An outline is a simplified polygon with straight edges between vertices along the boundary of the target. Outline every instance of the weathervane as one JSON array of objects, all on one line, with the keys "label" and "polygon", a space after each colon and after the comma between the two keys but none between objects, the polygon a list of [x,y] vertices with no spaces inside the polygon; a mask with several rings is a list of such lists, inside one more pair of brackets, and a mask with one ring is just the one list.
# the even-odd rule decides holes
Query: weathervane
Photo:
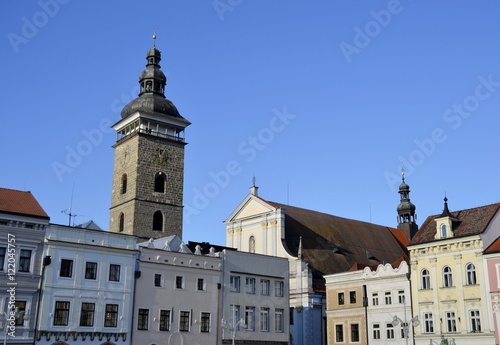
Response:
[{"label": "weathervane", "polygon": [[154,28],[154,32],[152,37],[153,39],[153,47],[155,47],[156,39],[156,31]]}]

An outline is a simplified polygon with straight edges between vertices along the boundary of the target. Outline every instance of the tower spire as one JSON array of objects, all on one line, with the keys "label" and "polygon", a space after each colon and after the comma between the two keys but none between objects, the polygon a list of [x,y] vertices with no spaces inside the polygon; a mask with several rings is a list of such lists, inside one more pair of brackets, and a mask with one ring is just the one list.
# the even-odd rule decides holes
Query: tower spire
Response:
[{"label": "tower spire", "polygon": [[153,39],[153,47],[156,47],[156,31],[154,28],[154,32],[152,37]]},{"label": "tower spire", "polygon": [[402,182],[399,187],[400,202],[397,208],[398,216],[398,224],[397,228],[404,230],[409,239],[410,239],[415,235],[418,230],[418,227],[416,223],[416,215],[415,211],[416,209],[415,205],[411,203],[409,193],[410,195],[410,189],[409,185],[405,181],[404,171],[404,167],[402,164]]}]

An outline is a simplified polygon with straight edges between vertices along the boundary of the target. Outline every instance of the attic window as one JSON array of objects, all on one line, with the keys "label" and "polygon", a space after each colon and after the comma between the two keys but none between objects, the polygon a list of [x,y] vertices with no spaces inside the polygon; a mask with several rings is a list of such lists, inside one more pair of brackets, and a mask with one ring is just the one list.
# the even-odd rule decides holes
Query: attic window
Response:
[{"label": "attic window", "polygon": [[447,237],[447,229],[445,224],[442,224],[441,227],[441,237],[443,238]]}]

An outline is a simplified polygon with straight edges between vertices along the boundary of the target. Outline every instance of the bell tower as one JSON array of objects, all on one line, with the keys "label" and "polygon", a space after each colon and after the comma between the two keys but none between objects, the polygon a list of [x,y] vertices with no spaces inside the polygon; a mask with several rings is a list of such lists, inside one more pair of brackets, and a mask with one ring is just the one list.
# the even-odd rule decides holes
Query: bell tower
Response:
[{"label": "bell tower", "polygon": [[[160,68],[161,53],[154,44],[146,56],[147,62],[145,70],[139,75],[140,91],[138,97],[125,106],[121,113],[121,120],[112,126],[117,132],[116,142],[113,146],[115,150],[109,230],[113,232],[119,232],[144,238],[155,238],[173,235],[182,236],[184,157],[185,138],[184,130],[191,123],[180,115],[173,103],[164,96],[166,77]],[[155,34],[152,39],[157,40]]]},{"label": "bell tower", "polygon": [[402,170],[402,182],[399,187],[400,202],[397,208],[398,216],[398,224],[397,228],[404,230],[409,240],[411,240],[418,230],[418,226],[416,223],[416,214],[415,212],[416,208],[414,204],[410,200],[410,187],[405,183],[404,170]]}]

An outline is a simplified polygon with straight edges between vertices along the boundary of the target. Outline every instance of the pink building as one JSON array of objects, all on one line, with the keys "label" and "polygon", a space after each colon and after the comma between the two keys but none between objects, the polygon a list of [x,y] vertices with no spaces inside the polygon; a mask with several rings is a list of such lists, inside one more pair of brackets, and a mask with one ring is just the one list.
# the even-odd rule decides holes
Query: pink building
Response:
[{"label": "pink building", "polygon": [[494,325],[495,337],[495,343],[500,345],[500,333],[499,335],[500,327],[500,236],[485,250],[484,255],[486,261],[487,271],[487,275],[490,298],[492,318],[492,324]]}]

